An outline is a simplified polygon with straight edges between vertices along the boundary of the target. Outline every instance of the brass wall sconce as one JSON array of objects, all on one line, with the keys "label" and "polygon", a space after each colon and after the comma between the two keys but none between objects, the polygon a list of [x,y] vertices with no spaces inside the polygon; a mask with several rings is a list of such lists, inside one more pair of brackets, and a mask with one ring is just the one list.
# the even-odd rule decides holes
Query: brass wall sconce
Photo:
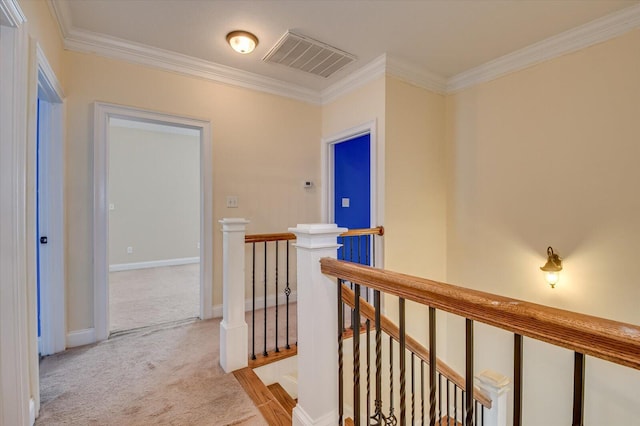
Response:
[{"label": "brass wall sconce", "polygon": [[562,269],[562,260],[557,253],[554,253],[553,249],[550,245],[547,250],[548,259],[545,265],[539,268],[545,272],[545,277],[548,284],[554,289],[559,279],[559,273]]}]

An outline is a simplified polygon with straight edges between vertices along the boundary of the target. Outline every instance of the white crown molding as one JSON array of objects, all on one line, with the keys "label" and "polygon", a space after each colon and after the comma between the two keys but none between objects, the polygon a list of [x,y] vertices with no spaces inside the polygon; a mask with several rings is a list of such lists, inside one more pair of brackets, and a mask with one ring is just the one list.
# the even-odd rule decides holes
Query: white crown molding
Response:
[{"label": "white crown molding", "polygon": [[0,0],[0,23],[3,25],[7,25],[13,27],[17,27],[26,22],[26,18],[17,1],[18,0]]},{"label": "white crown molding", "polygon": [[510,73],[518,71],[536,64],[545,61],[576,51],[621,35],[633,29],[640,27],[640,5],[635,5],[549,38],[456,75],[448,80],[446,89],[447,93],[453,93],[472,86],[492,80]]},{"label": "white crown molding", "polygon": [[206,79],[222,83],[260,91],[316,104],[320,104],[320,97],[316,91],[271,78],[244,71],[169,51],[127,41],[78,29],[70,29],[65,40],[65,48],[75,51],[87,53],[93,53],[134,63]]},{"label": "white crown molding", "polygon": [[386,71],[387,55],[383,54],[373,60],[363,67],[355,71],[322,91],[321,95],[322,105],[327,104],[365,85],[379,77],[384,75]]},{"label": "white crown molding", "polygon": [[447,83],[447,79],[444,77],[435,73],[420,68],[392,57],[387,57],[386,71],[387,73],[416,86],[441,94],[446,94]]}]

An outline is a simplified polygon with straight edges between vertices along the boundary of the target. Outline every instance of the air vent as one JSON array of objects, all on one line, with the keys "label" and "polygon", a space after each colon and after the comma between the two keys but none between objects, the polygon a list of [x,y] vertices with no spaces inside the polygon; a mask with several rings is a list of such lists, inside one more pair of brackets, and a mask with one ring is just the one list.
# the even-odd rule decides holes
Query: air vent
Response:
[{"label": "air vent", "polygon": [[287,31],[280,39],[272,49],[267,54],[262,60],[268,63],[274,63],[282,65],[326,78],[330,77],[333,74],[356,60],[355,56],[313,39]]}]

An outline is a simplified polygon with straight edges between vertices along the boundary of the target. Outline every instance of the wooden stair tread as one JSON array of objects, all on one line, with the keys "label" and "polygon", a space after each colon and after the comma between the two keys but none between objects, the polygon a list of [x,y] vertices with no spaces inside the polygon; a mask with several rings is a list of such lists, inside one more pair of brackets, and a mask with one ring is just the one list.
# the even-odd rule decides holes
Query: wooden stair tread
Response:
[{"label": "wooden stair tread", "polygon": [[450,417],[444,416],[439,423],[445,426],[462,426],[462,423],[460,422],[456,422],[455,419],[454,419]]},{"label": "wooden stair tread", "polygon": [[347,426],[354,426],[354,422],[352,418],[346,418],[344,422],[344,425]]},{"label": "wooden stair tread", "polygon": [[286,391],[279,383],[274,383],[267,386],[267,387],[275,397],[278,401],[289,414],[292,415],[293,408],[296,406],[296,402]]},{"label": "wooden stair tread", "polygon": [[297,355],[297,345],[293,344],[294,345],[290,345],[290,349],[282,348],[277,352],[273,351],[269,352],[267,356],[260,354],[256,354],[256,360],[249,359],[248,364],[250,368],[255,368],[275,362]]},{"label": "wooden stair tread", "polygon": [[233,374],[248,395],[252,400],[270,426],[292,426],[292,415],[280,404],[272,392],[268,389],[251,368],[245,366],[245,368],[234,371]]}]

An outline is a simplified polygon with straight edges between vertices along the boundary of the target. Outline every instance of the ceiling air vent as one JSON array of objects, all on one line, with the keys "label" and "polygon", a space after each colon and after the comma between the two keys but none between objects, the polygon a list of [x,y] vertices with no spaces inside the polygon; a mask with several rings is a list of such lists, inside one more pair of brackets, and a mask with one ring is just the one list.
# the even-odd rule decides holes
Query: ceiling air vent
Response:
[{"label": "ceiling air vent", "polygon": [[347,65],[356,60],[355,56],[313,39],[287,31],[280,39],[272,49],[267,54],[262,60],[268,63],[275,63],[316,75],[327,78]]}]

